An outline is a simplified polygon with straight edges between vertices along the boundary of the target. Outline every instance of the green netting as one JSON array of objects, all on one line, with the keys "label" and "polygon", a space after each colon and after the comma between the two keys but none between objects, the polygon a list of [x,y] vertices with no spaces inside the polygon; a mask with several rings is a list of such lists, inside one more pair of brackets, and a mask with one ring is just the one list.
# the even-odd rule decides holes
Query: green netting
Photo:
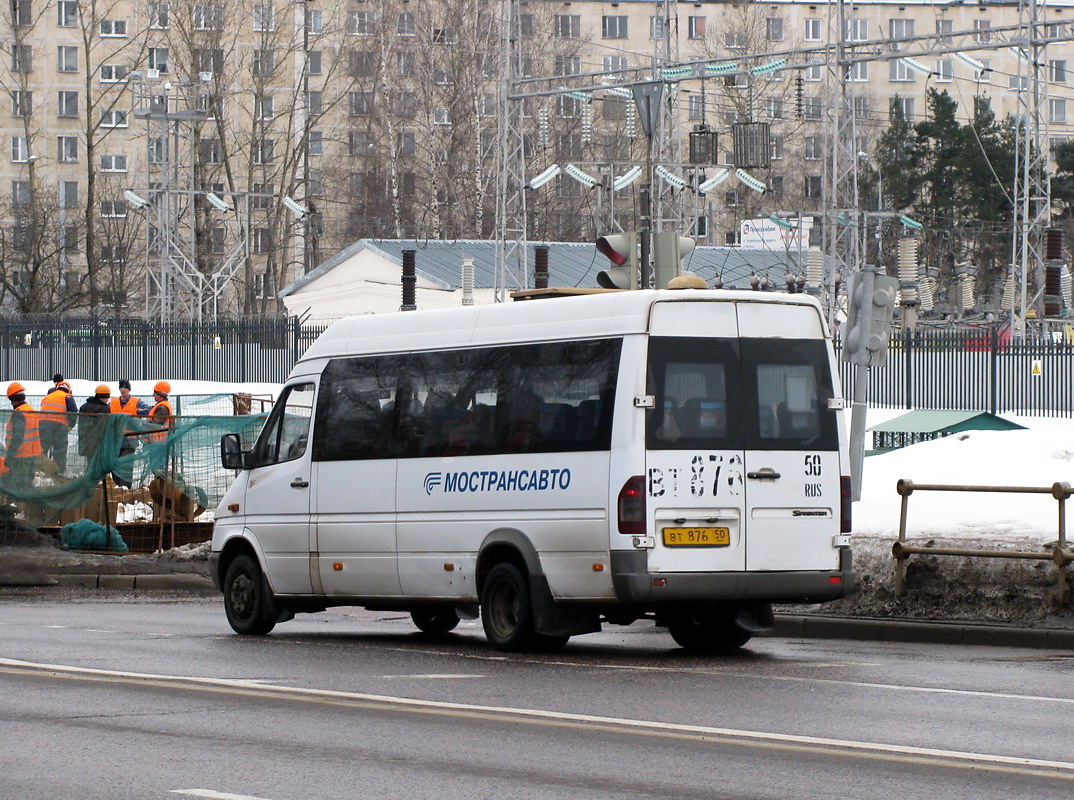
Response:
[{"label": "green netting", "polygon": [[[142,418],[124,414],[69,414],[59,424],[36,412],[41,428],[42,454],[33,458],[13,458],[8,451],[12,416],[25,416],[27,412],[0,411],[0,437],[4,460],[0,472],[0,503],[14,505],[14,518],[34,527],[68,523],[69,513],[93,503],[140,503],[170,510],[179,519],[192,519],[215,507],[235,475],[220,466],[219,440],[224,433],[239,433],[248,448],[264,422],[264,414],[229,416],[178,416],[168,432]],[[165,495],[177,497],[175,502],[165,500]],[[181,512],[172,507],[183,501]]]}]

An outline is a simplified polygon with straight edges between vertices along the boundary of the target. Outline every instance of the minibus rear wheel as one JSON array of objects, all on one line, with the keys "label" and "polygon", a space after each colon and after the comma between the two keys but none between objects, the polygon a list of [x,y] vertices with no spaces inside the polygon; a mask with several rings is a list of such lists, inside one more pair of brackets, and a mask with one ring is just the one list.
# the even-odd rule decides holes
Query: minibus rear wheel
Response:
[{"label": "minibus rear wheel", "polygon": [[425,634],[443,634],[452,631],[461,620],[453,608],[432,608],[430,609],[420,609],[411,612],[411,618],[417,628]]},{"label": "minibus rear wheel", "polygon": [[272,605],[261,569],[256,559],[250,555],[244,553],[236,557],[228,567],[223,586],[225,610],[230,625],[237,633],[245,635],[263,635],[268,633],[275,627],[276,617],[269,612]]},{"label": "minibus rear wheel", "polygon": [[569,636],[538,634],[534,628],[533,606],[528,582],[524,574],[513,563],[503,562],[492,568],[485,579],[481,595],[481,618],[486,637],[498,650],[511,652],[528,651],[553,651],[561,649],[569,640]]}]

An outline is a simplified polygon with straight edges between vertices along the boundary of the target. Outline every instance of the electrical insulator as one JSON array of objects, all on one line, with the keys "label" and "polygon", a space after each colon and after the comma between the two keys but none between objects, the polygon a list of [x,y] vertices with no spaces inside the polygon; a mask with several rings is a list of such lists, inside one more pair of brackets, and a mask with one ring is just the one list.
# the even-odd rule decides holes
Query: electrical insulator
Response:
[{"label": "electrical insulator", "polygon": [[637,109],[635,103],[628,101],[626,108],[625,135],[630,138],[636,137],[637,133]]},{"label": "electrical insulator", "polygon": [[918,240],[914,237],[902,237],[897,241],[898,274],[900,302],[904,305],[910,305],[915,303],[919,300],[917,279],[918,271]]},{"label": "electrical insulator", "polygon": [[587,104],[582,108],[581,131],[581,138],[582,144],[587,145],[591,142],[592,136],[593,114],[593,109],[592,104]]},{"label": "electrical insulator", "polygon": [[1071,272],[1069,266],[1063,265],[1061,274],[1062,294],[1064,308],[1071,309],[1073,299],[1071,294],[1072,288],[1072,283]]},{"label": "electrical insulator", "polygon": [[1065,266],[1059,261],[1051,260],[1044,263],[1044,284],[1043,307],[1045,316],[1052,317],[1059,316],[1062,306],[1062,274]]},{"label": "electrical insulator", "polygon": [[1006,278],[1001,299],[1001,310],[1009,312],[1014,308],[1015,283],[1013,273]]},{"label": "electrical insulator", "polygon": [[818,248],[810,248],[808,254],[806,272],[806,285],[812,288],[820,287],[823,283],[824,275],[824,253]]},{"label": "electrical insulator", "polygon": [[962,286],[962,311],[969,311],[973,310],[975,303],[974,299],[975,285],[976,280],[974,276],[967,275],[963,277]]},{"label": "electrical insulator", "polygon": [[930,277],[924,277],[919,281],[920,290],[919,295],[920,307],[922,311],[927,312],[931,311],[934,307],[934,279]]},{"label": "electrical insulator", "polygon": [[541,147],[547,147],[549,144],[549,111],[545,108],[541,108],[538,113],[538,142]]}]

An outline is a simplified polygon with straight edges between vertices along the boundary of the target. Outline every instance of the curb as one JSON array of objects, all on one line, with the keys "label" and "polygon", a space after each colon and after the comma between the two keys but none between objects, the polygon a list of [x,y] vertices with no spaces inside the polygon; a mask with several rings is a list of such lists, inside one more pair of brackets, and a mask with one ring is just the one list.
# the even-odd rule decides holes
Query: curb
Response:
[{"label": "curb", "polygon": [[129,590],[173,590],[215,594],[216,591],[209,577],[193,573],[169,574],[91,574],[69,573],[50,576],[56,586],[87,588]]},{"label": "curb", "polygon": [[959,622],[944,622],[792,615],[777,615],[775,629],[768,635],[787,638],[830,639],[846,639],[868,641],[969,645],[975,646],[1016,647],[1035,649],[1074,649],[1074,630],[1050,628],[1027,628]]}]

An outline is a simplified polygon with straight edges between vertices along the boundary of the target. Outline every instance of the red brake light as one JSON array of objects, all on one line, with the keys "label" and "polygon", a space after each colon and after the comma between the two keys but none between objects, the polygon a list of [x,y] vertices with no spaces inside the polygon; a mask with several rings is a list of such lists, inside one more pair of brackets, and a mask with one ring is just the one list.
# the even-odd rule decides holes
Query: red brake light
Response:
[{"label": "red brake light", "polygon": [[619,533],[630,535],[646,535],[646,511],[645,484],[643,476],[633,476],[626,481],[619,493],[617,503],[617,520]]},{"label": "red brake light", "polygon": [[852,532],[852,511],[851,478],[848,476],[840,476],[840,533],[848,534]]}]

